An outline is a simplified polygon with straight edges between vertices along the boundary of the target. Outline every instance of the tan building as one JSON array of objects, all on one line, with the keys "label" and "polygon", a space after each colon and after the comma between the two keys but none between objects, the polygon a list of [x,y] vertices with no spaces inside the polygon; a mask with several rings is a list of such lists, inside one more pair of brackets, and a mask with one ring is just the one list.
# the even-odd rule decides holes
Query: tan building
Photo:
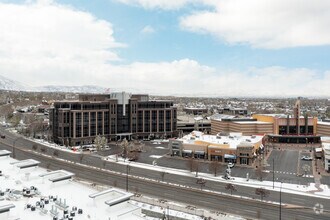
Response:
[{"label": "tan building", "polygon": [[318,121],[317,124],[316,131],[317,135],[324,136],[330,136],[330,122],[324,122]]},{"label": "tan building", "polygon": [[170,140],[169,145],[170,152],[172,156],[192,157],[195,158],[206,159],[211,161],[228,162],[232,162],[244,165],[251,165],[255,156],[256,151],[258,150],[262,143],[263,135],[242,136],[242,134],[238,133],[232,133],[228,136],[212,135],[207,135],[201,132],[195,131],[180,139],[174,140]]},{"label": "tan building", "polygon": [[215,135],[219,133],[223,133],[238,132],[243,134],[241,135],[246,135],[267,134],[272,134],[273,132],[273,124],[269,122],[257,121],[256,119],[244,118],[234,118],[230,119],[211,119],[211,135]]}]

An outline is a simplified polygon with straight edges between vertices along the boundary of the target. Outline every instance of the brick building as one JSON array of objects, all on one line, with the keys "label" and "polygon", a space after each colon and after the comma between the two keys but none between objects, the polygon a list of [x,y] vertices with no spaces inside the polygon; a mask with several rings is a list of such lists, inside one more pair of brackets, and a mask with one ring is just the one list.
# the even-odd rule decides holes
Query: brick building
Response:
[{"label": "brick building", "polygon": [[173,137],[177,135],[177,111],[172,101],[150,101],[148,95],[136,95],[123,92],[121,93],[113,93],[109,95],[80,95],[78,101],[59,101],[54,103],[54,107],[50,111],[50,122],[53,139],[55,143],[73,146],[92,143],[97,135],[105,136],[109,140],[115,140],[124,138],[129,139],[135,138],[136,139],[153,137],[157,138],[168,137]]}]

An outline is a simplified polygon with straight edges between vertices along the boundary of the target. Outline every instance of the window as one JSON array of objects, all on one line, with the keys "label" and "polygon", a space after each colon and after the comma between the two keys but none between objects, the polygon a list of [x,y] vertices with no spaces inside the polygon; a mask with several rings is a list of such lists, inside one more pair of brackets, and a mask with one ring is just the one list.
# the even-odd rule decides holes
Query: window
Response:
[{"label": "window", "polygon": [[83,136],[85,137],[89,136],[89,114],[88,112],[84,112],[83,115]]},{"label": "window", "polygon": [[106,134],[106,135],[110,133],[109,118],[109,112],[107,111],[108,112],[104,112],[104,134]]},{"label": "window", "polygon": [[81,137],[82,135],[82,129],[81,131],[82,127],[82,120],[81,122],[82,118],[82,113],[78,112],[76,114],[76,137]]},{"label": "window", "polygon": [[157,111],[152,111],[152,132],[157,132]]},{"label": "window", "polygon": [[116,118],[111,118],[111,134],[115,134],[116,132]]},{"label": "window", "polygon": [[96,134],[96,112],[91,112],[90,115],[90,134],[91,136],[95,136]]},{"label": "window", "polygon": [[103,112],[97,112],[97,134],[103,135]]},{"label": "window", "polygon": [[164,111],[159,111],[159,126],[158,124],[159,128],[159,132],[164,132]]},{"label": "window", "polygon": [[144,132],[150,132],[150,111],[145,111],[144,120]]},{"label": "window", "polygon": [[143,111],[138,111],[138,124],[137,122],[138,126],[137,125],[138,128],[138,132],[143,132]]}]

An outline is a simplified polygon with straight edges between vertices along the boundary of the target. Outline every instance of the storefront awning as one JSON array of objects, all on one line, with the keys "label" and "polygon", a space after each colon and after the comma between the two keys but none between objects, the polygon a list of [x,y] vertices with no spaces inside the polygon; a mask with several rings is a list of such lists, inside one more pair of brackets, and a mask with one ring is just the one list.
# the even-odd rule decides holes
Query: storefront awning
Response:
[{"label": "storefront awning", "polygon": [[224,158],[227,159],[236,159],[236,155],[224,154]]},{"label": "storefront awning", "polygon": [[183,150],[182,153],[188,154],[192,154],[192,150]]},{"label": "storefront awning", "polygon": [[203,151],[195,151],[195,154],[204,155],[206,153]]}]

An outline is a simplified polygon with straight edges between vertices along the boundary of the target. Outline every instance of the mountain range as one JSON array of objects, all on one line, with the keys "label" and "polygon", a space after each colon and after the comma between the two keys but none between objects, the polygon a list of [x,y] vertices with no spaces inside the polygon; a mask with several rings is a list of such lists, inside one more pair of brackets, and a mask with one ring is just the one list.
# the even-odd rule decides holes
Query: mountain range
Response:
[{"label": "mountain range", "polygon": [[111,91],[110,89],[99,86],[93,85],[71,86],[66,86],[50,85],[34,87],[27,85],[21,83],[17,81],[9,79],[5,77],[0,75],[0,90],[22,91],[41,92],[56,92],[77,93],[107,93],[117,91],[115,92],[121,91],[125,91],[135,93],[139,93],[142,92],[135,89],[129,88],[111,88]]}]

